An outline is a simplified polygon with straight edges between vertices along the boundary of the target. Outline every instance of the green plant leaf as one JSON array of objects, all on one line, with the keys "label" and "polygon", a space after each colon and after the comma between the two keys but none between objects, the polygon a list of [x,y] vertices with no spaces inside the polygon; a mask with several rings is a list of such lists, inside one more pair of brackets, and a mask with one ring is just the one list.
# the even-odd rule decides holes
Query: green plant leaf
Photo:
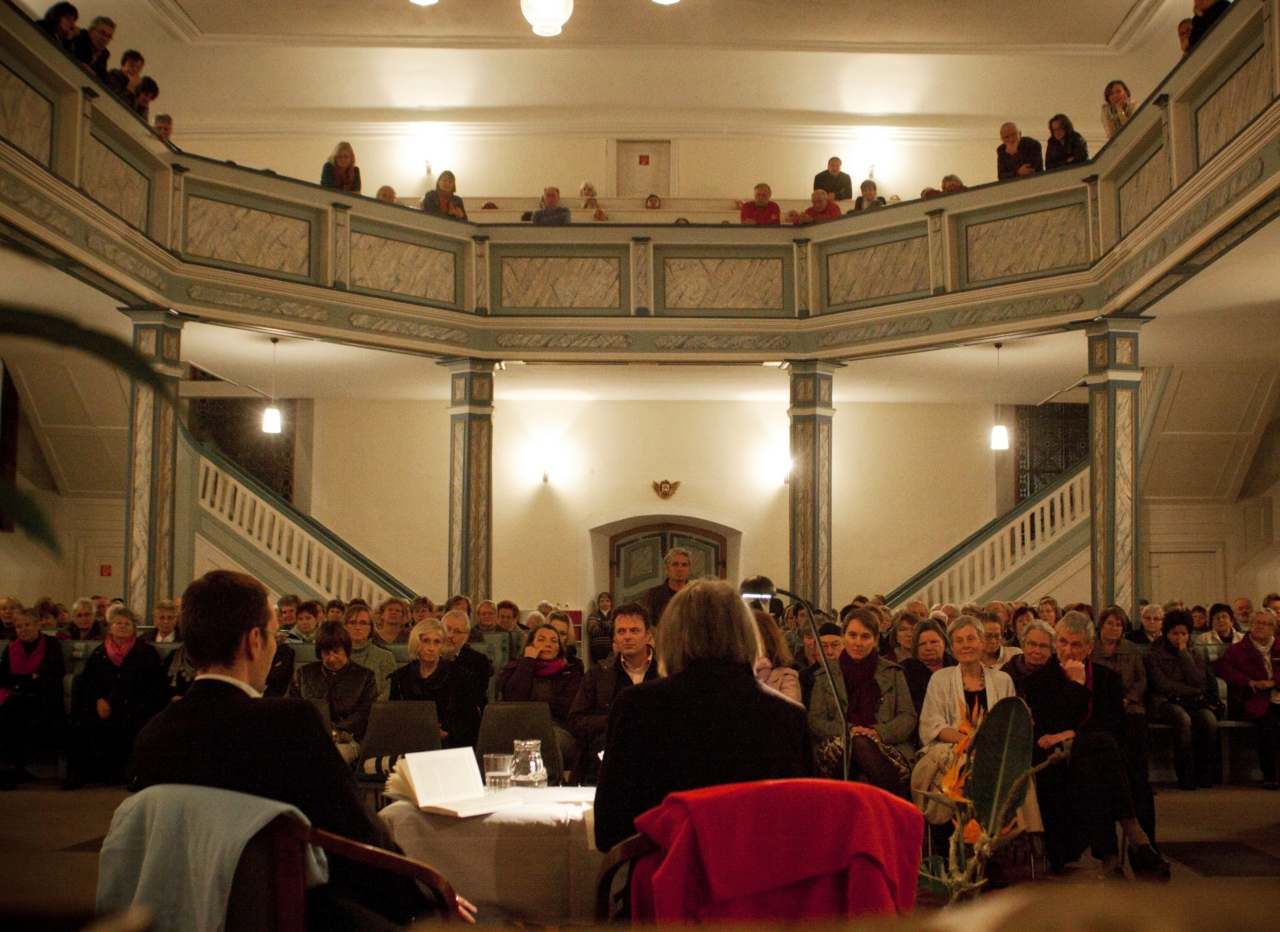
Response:
[{"label": "green plant leaf", "polygon": [[0,513],[6,513],[12,517],[16,526],[21,528],[34,542],[51,552],[54,556],[61,557],[61,551],[51,526],[35,500],[6,480],[0,480]]},{"label": "green plant leaf", "polygon": [[[1000,701],[987,715],[971,741],[972,766],[968,788],[969,798],[973,801],[975,818],[989,836],[998,837],[1003,826],[994,824],[1000,819],[1002,809],[1011,816],[1026,794],[1025,783],[1014,790],[1014,785],[1022,775],[1032,768],[1033,728],[1030,713],[1024,702],[1015,696]],[[1019,797],[1005,810],[1005,804],[1012,789]]]}]

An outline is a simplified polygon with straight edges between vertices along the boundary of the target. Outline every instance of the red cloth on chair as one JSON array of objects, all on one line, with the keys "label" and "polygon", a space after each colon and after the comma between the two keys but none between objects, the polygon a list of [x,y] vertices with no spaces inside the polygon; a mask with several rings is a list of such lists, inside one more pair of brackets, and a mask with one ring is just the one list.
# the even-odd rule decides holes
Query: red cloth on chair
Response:
[{"label": "red cloth on chair", "polygon": [[668,795],[663,803],[635,819],[636,829],[653,839],[663,850],[640,860],[632,874],[632,922],[842,918],[854,915],[911,913],[915,899],[924,823],[918,808],[870,785],[810,779],[795,779],[719,786]]}]

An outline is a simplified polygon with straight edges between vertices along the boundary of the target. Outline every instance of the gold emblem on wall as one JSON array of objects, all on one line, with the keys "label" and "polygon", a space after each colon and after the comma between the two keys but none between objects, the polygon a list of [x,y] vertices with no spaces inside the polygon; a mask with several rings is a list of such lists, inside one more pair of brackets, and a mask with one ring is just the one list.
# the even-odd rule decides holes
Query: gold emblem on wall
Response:
[{"label": "gold emblem on wall", "polygon": [[673,482],[665,479],[660,481],[653,481],[652,486],[653,490],[658,497],[663,500],[670,500],[679,488],[681,483],[678,481]]}]

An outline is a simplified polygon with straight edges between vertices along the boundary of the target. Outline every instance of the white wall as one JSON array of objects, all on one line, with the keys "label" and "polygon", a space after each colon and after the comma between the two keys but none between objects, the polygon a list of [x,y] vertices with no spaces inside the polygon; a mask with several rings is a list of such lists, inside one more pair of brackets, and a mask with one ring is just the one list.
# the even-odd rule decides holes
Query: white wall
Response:
[{"label": "white wall", "polygon": [[[97,594],[112,597],[123,596],[124,527],[124,499],[71,498],[32,489],[27,485],[26,489],[36,500],[51,523],[63,552],[59,560],[34,544],[23,532],[0,533],[0,595],[15,596],[27,607],[45,595],[68,606],[74,598]],[[103,566],[110,567],[110,576],[101,576]]]}]

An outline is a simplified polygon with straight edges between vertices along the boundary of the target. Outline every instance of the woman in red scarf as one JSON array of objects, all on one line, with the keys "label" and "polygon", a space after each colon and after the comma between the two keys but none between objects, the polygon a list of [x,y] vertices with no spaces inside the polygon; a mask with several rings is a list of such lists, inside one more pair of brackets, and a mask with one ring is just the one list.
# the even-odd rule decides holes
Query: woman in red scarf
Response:
[{"label": "woman in red scarf", "polygon": [[136,636],[136,618],[131,610],[121,607],[113,612],[108,622],[109,632],[105,641],[87,658],[83,672],[77,677],[73,688],[71,737],[69,742],[68,777],[62,788],[75,789],[92,779],[111,784],[122,784],[136,734],[164,704],[164,675],[160,655],[152,645],[141,642]]},{"label": "woman in red scarf", "polygon": [[361,191],[361,180],[353,149],[349,142],[339,142],[322,169],[321,186],[358,195]]},{"label": "woman in red scarf", "polygon": [[873,785],[909,800],[910,765],[914,758],[913,738],[918,720],[902,666],[878,654],[879,615],[863,607],[848,614],[844,624],[844,649],[837,661],[831,663],[836,692],[847,705],[847,714],[843,722],[824,668],[818,669],[809,712],[810,731],[815,741],[819,775],[838,778],[843,774],[844,736],[850,737],[850,777]]},{"label": "woman in red scarf", "polygon": [[54,636],[40,633],[36,620],[22,613],[15,618],[14,632],[16,639],[8,644],[0,658],[0,747],[3,751],[7,768],[0,776],[0,789],[7,790],[35,778],[25,769],[27,746],[34,741],[52,750],[60,748],[65,727],[62,693],[64,660],[61,648]]},{"label": "woman in red scarf", "polygon": [[584,676],[582,665],[568,663],[560,634],[549,623],[535,627],[528,633],[522,658],[506,665],[499,675],[498,688],[503,701],[526,702],[546,702],[549,706],[562,759],[568,765],[577,760],[576,743],[567,728],[568,713]]}]

